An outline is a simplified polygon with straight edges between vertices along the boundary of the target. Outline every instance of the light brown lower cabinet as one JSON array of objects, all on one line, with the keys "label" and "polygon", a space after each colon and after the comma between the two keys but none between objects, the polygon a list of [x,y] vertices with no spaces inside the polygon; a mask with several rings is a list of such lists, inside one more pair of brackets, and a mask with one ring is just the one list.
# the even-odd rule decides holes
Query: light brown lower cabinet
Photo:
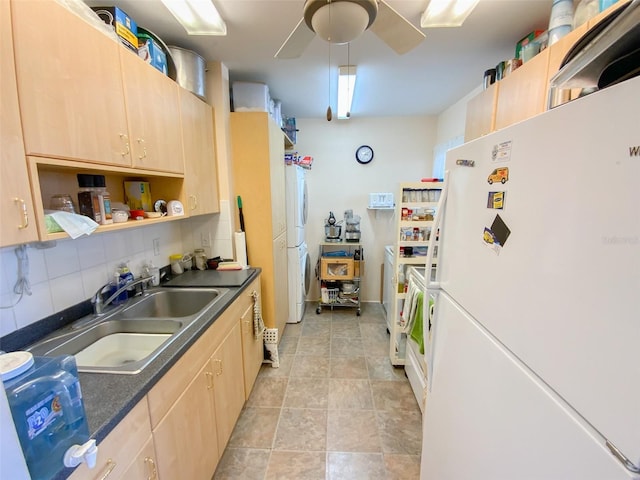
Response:
[{"label": "light brown lower cabinet", "polygon": [[214,408],[213,375],[209,359],[202,367],[196,376],[159,424],[153,431],[158,457],[157,467],[160,479],[210,479],[218,462],[219,454],[216,432],[216,417]]},{"label": "light brown lower cabinet", "polygon": [[156,461],[154,450],[154,441],[151,434],[148,405],[146,397],[141,400],[98,446],[98,456],[96,466],[92,469],[88,469],[84,463],[79,466],[69,478],[73,480],[148,480],[156,478],[154,465]]},{"label": "light brown lower cabinet", "polygon": [[225,312],[211,328],[215,328],[221,320],[234,319],[233,325],[211,357],[206,360],[195,377],[159,423],[152,431],[158,454],[158,470],[160,479],[170,479],[187,478],[191,480],[210,479],[223,452],[244,404],[245,398],[244,390],[240,325],[236,316]]},{"label": "light brown lower cabinet", "polygon": [[245,295],[251,297],[251,301],[246,307],[240,318],[242,333],[242,344],[244,375],[245,393],[245,398],[248,399],[260,369],[264,355],[264,349],[263,332],[257,338],[254,334],[254,328],[253,324],[254,316],[254,303],[251,295],[254,291],[257,295],[257,301],[261,302],[260,293],[260,286],[259,282],[254,282],[254,288],[247,289]]},{"label": "light brown lower cabinet", "polygon": [[153,437],[150,436],[148,441],[133,461],[126,470],[121,477],[124,480],[158,480],[158,474]]},{"label": "light brown lower cabinet", "polygon": [[148,394],[151,425],[158,459],[157,466],[159,480],[168,480],[183,478],[191,480],[210,479],[227,444],[247,397],[245,378],[245,362],[252,362],[251,372],[259,370],[263,356],[252,355],[248,360],[243,355],[243,313],[253,306],[252,291],[259,292],[260,280],[258,276],[240,295],[152,389]]},{"label": "light brown lower cabinet", "polygon": [[258,276],[181,357],[147,394],[98,446],[98,463],[91,471],[83,464],[70,476],[71,480],[175,480],[179,479],[198,480],[211,480],[262,363],[262,335],[257,339],[253,337],[253,291],[257,293],[260,301],[260,279]]}]

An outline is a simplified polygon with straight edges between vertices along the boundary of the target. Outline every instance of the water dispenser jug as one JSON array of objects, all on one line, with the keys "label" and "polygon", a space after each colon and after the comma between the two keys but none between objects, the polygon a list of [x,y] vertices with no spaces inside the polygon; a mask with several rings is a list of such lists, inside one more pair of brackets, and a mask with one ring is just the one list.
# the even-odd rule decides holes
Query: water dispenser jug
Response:
[{"label": "water dispenser jug", "polygon": [[[90,450],[94,458],[96,451],[95,442],[89,441],[89,433],[75,360],[73,356],[47,357],[34,357],[28,352],[14,352],[0,355],[0,370],[11,412],[29,471],[33,480],[47,479],[65,466],[65,455],[70,448],[84,444],[85,450]],[[76,466],[79,462],[71,465],[67,462],[67,466]]]}]

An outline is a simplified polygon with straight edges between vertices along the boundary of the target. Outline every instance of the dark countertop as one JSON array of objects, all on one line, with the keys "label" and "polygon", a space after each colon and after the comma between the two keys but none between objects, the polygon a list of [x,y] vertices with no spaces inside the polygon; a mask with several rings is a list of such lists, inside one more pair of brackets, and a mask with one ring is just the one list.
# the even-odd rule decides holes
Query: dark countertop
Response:
[{"label": "dark countertop", "polygon": [[[99,444],[128,413],[150,390],[177,361],[234,301],[260,273],[260,269],[250,269],[253,270],[241,287],[227,287],[229,292],[215,304],[206,316],[196,321],[138,374],[79,373],[80,383],[91,436]],[[75,470],[71,468],[64,468],[52,476],[52,480],[64,480]]]}]

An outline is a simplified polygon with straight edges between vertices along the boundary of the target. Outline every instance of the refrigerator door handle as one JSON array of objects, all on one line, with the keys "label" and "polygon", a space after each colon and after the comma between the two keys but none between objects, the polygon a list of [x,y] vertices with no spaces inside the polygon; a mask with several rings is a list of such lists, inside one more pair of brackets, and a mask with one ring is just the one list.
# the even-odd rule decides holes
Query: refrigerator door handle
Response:
[{"label": "refrigerator door handle", "polygon": [[608,440],[607,439],[606,444],[607,447],[616,458],[617,460],[621,462],[626,469],[635,474],[640,474],[640,466],[637,466],[630,461],[619,449]]},{"label": "refrigerator door handle", "polygon": [[424,352],[427,370],[426,379],[427,389],[430,393],[432,386],[433,364],[433,343],[435,340],[435,304],[431,308],[429,304],[430,292],[439,290],[440,287],[437,269],[435,281],[431,281],[431,274],[434,256],[434,252],[445,208],[448,190],[449,171],[445,171],[441,193],[429,238],[425,269],[425,286],[423,308],[423,319],[427,319],[428,328],[423,328],[423,339],[425,354]]}]

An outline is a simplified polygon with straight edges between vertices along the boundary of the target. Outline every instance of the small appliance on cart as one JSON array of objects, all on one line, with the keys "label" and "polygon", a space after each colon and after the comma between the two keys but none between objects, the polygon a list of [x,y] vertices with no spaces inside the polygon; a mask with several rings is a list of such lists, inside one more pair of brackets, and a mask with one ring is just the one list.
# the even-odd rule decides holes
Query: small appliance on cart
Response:
[{"label": "small appliance on cart", "polygon": [[316,311],[317,315],[322,312],[322,307],[329,307],[332,311],[335,307],[356,308],[356,313],[359,317],[361,313],[360,291],[362,286],[362,278],[364,265],[362,244],[353,242],[337,241],[327,239],[319,244],[318,280],[320,280],[321,296]]}]

